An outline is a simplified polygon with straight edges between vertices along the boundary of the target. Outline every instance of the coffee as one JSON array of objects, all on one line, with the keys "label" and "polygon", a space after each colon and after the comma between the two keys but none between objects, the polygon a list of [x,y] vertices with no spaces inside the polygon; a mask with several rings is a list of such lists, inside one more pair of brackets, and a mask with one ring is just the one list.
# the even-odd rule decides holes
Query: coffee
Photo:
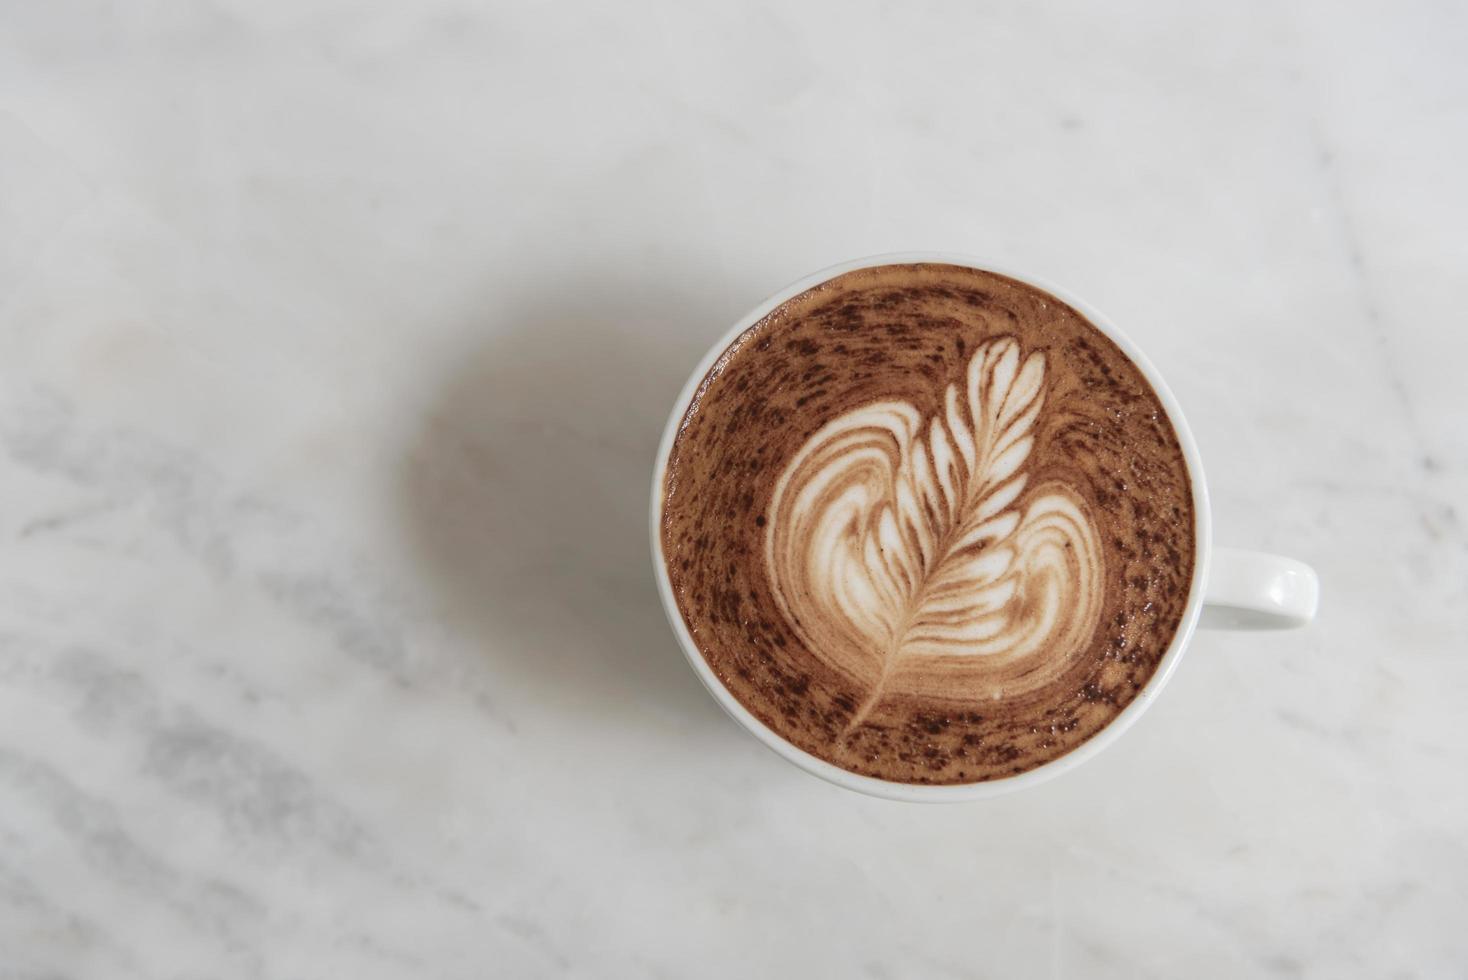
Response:
[{"label": "coffee", "polygon": [[1074,309],[1039,289],[997,274],[946,264],[903,264],[848,272],[788,300],[736,338],[703,380],[686,411],[667,462],[660,534],[670,584],[693,642],[730,693],[769,728],[801,749],[850,771],[892,781],[950,784],[994,779],[1030,770],[1076,748],[1111,722],[1151,678],[1181,622],[1194,567],[1195,527],[1190,479],[1177,437],[1155,392],[1122,350]]}]

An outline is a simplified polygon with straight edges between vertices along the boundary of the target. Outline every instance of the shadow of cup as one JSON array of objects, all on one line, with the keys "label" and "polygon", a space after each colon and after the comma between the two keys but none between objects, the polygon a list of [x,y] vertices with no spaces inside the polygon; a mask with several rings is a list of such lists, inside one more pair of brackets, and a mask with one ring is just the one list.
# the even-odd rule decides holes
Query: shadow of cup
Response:
[{"label": "shadow of cup", "polygon": [[400,497],[409,537],[447,626],[466,635],[483,652],[495,689],[596,724],[640,724],[655,716],[683,729],[712,726],[733,732],[685,663],[659,603],[651,562],[648,523],[651,472],[662,428],[689,371],[730,320],[685,279],[667,277],[643,284],[570,282],[544,303],[485,317],[482,344],[451,368],[405,456]]}]

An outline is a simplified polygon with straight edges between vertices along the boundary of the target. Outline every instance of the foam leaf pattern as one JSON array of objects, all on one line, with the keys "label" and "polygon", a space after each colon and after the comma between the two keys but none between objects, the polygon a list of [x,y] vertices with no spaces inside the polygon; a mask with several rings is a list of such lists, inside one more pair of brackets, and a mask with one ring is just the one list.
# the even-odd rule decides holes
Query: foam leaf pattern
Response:
[{"label": "foam leaf pattern", "polygon": [[926,419],[906,401],[878,402],[851,410],[818,429],[791,459],[772,493],[765,543],[768,575],[782,613],[807,648],[866,692],[847,729],[855,729],[886,694],[902,689],[940,698],[1008,697],[1041,687],[1058,677],[1091,638],[1102,608],[1102,553],[1096,528],[1080,495],[1058,481],[1030,488],[1025,470],[1044,403],[1045,359],[1039,351],[1022,358],[1019,342],[1008,337],[988,341],[973,353],[962,382],[947,386],[940,411]]}]

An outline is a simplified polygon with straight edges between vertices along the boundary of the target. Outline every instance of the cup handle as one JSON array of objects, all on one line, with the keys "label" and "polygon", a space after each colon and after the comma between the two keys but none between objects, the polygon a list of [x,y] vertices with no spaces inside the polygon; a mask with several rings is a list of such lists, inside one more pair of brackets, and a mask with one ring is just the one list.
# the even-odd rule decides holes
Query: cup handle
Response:
[{"label": "cup handle", "polygon": [[1314,569],[1300,561],[1266,553],[1228,548],[1217,548],[1213,551],[1199,627],[1208,629],[1265,630],[1297,628],[1307,625],[1316,615],[1319,596],[1319,579]]}]

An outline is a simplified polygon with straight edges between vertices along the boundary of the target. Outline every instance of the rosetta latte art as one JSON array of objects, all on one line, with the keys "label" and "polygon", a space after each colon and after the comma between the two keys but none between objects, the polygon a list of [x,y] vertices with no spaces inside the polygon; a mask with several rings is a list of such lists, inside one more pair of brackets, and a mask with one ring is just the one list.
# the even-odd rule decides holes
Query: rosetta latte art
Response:
[{"label": "rosetta latte art", "polygon": [[964,383],[947,386],[943,410],[927,420],[908,402],[883,401],[850,410],[817,430],[788,463],[773,492],[765,542],[767,571],[775,598],[791,629],[811,652],[866,692],[845,729],[853,732],[885,695],[903,692],[939,699],[1008,698],[1041,688],[1062,676],[1089,643],[1103,606],[1103,558],[1098,533],[1081,497],[1060,482],[1027,487],[1026,464],[1044,401],[1046,364],[1041,352],[1022,358],[1019,342],[1007,337],[982,344],[969,362]]},{"label": "rosetta latte art", "polygon": [[1166,408],[1140,368],[1103,330],[1057,296],[1003,275],[943,262],[874,265],[844,272],[783,301],[738,333],[708,369],[677,423],[662,476],[657,544],[673,603],[709,674],[771,733],[811,756],[856,774],[902,783],[967,784],[1011,777],[1065,756],[1107,728],[1144,692],[1177,637],[1192,594],[1197,519],[1189,468]]}]

